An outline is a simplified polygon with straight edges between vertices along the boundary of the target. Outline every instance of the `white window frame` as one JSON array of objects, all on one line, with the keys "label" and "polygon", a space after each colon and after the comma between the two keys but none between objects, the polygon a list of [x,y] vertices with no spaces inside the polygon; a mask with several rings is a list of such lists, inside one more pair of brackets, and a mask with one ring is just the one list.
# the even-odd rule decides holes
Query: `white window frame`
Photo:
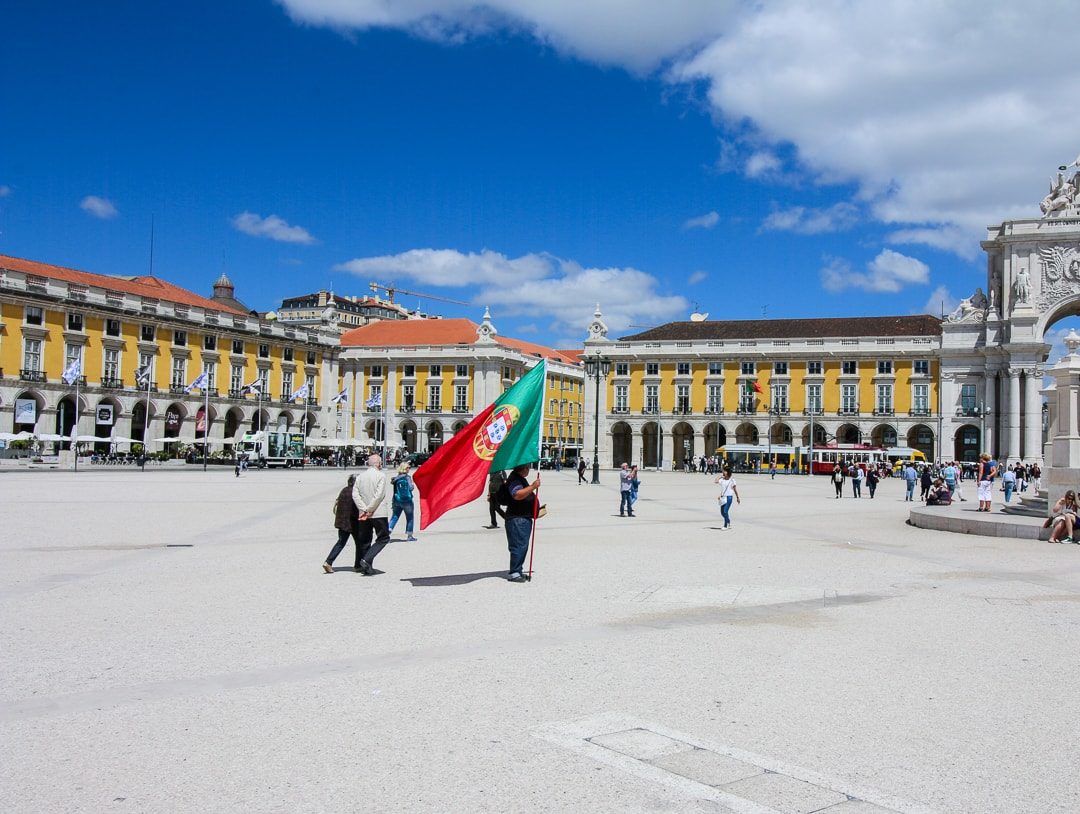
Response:
[{"label": "white window frame", "polygon": [[629,409],[629,386],[625,384],[619,384],[615,386],[614,413],[628,413]]}]

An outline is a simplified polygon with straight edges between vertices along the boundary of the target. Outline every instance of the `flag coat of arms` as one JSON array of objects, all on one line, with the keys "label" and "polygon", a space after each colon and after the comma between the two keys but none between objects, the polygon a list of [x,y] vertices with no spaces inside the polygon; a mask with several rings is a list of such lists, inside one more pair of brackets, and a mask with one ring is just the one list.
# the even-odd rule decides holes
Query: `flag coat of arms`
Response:
[{"label": "flag coat of arms", "polygon": [[187,394],[191,393],[193,389],[206,389],[208,384],[208,373],[204,370],[195,380],[185,387],[184,392]]},{"label": "flag coat of arms", "polygon": [[348,392],[347,387],[331,399],[331,403],[336,404],[340,404],[348,401]]},{"label": "flag coat of arms", "polygon": [[305,384],[292,393],[290,397],[290,401],[294,401],[298,399],[307,399],[309,392],[309,385],[306,381]]},{"label": "flag coat of arms", "polygon": [[541,362],[434,453],[432,457],[418,468],[413,478],[420,493],[421,529],[425,529],[445,512],[474,500],[484,492],[490,469],[505,470],[539,460],[546,371],[546,363]]},{"label": "flag coat of arms", "polygon": [[69,385],[74,384],[81,375],[81,359],[76,357],[68,366],[61,376],[64,383]]},{"label": "flag coat of arms", "polygon": [[263,387],[263,379],[256,379],[251,383],[242,387],[242,393],[246,394],[250,393],[257,394],[261,394]]},{"label": "flag coat of arms", "polygon": [[365,401],[365,406],[368,410],[381,408],[382,402],[382,394],[381,391],[376,393]]}]

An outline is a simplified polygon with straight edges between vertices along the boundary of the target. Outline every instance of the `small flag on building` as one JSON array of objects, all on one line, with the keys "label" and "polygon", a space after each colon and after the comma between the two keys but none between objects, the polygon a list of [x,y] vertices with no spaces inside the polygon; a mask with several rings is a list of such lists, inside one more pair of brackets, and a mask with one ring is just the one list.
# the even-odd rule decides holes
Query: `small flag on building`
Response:
[{"label": "small flag on building", "polygon": [[331,399],[331,403],[335,404],[339,404],[348,401],[348,389],[344,389],[338,394]]},{"label": "small flag on building", "polygon": [[137,369],[136,374],[136,382],[139,387],[148,386],[150,382],[151,370],[152,365],[148,364]]},{"label": "small flag on building", "polygon": [[241,390],[242,394],[261,394],[263,389],[263,379],[257,379],[245,386]]},{"label": "small flag on building", "polygon": [[62,375],[62,379],[65,384],[71,385],[75,383],[81,375],[81,358],[75,358],[68,366]]},{"label": "small flag on building", "polygon": [[208,386],[208,373],[204,370],[197,378],[184,388],[185,394],[190,394],[193,390],[198,389],[206,390]]},{"label": "small flag on building", "polygon": [[298,399],[307,399],[309,394],[309,385],[306,381],[304,385],[303,385],[292,393],[289,400],[294,401]]},{"label": "small flag on building", "polygon": [[745,389],[744,391],[746,395],[751,395],[755,393],[759,394],[763,392],[761,387],[755,378],[754,380],[747,380],[745,383]]},{"label": "small flag on building", "polygon": [[367,409],[376,409],[381,408],[382,402],[382,394],[380,390],[365,401],[365,405]]}]

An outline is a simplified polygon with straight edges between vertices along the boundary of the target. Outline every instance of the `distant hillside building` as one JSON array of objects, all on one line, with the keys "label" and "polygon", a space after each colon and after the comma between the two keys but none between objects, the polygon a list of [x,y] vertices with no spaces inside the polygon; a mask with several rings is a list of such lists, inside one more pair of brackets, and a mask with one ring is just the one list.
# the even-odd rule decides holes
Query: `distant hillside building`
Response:
[{"label": "distant hillside building", "polygon": [[426,315],[408,309],[394,302],[376,297],[362,297],[337,295],[330,291],[322,290],[314,293],[284,299],[276,315],[277,321],[296,325],[325,327],[342,332],[377,321],[386,320],[401,320],[422,318]]}]

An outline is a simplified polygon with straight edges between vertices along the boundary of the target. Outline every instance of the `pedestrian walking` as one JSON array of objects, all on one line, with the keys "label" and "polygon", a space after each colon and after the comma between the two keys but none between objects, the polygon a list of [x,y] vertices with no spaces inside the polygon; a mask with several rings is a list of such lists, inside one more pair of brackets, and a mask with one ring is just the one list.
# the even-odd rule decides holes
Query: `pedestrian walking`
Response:
[{"label": "pedestrian walking", "polygon": [[1006,504],[1010,503],[1013,492],[1016,486],[1017,478],[1017,474],[1015,469],[1006,468],[1002,476],[1003,489],[1004,493],[1004,500]]},{"label": "pedestrian walking", "polygon": [[508,581],[518,583],[530,581],[531,577],[524,572],[524,563],[528,552],[534,520],[538,513],[536,493],[539,488],[541,479],[539,473],[534,481],[530,484],[527,479],[531,466],[524,464],[513,469],[503,488],[508,498],[505,519],[505,529],[510,557]]},{"label": "pedestrian walking", "polygon": [[506,481],[506,474],[501,470],[494,470],[490,472],[488,488],[488,498],[490,522],[485,528],[490,529],[496,529],[499,527],[495,516],[502,516],[505,521],[506,514],[499,504],[498,499],[500,489]]},{"label": "pedestrian walking", "polygon": [[389,542],[387,487],[387,478],[382,469],[382,457],[376,453],[367,458],[367,468],[357,476],[353,489],[352,496],[359,512],[358,523],[358,531],[359,557],[357,570],[366,576],[374,575],[373,562]]},{"label": "pedestrian walking", "polygon": [[409,473],[410,466],[408,462],[402,462],[397,469],[398,474],[392,479],[392,513],[387,530],[391,532],[402,513],[405,513],[407,541],[417,541],[413,534],[414,526],[414,512],[413,483]]},{"label": "pedestrian walking", "polygon": [[914,490],[918,477],[917,473],[912,462],[908,462],[905,466],[903,472],[903,476],[906,488],[905,497],[905,502],[913,501]]},{"label": "pedestrian walking", "polygon": [[839,463],[835,464],[831,478],[836,492],[835,496],[837,500],[842,497],[843,485],[845,477],[845,474],[843,469]]},{"label": "pedestrian walking", "polygon": [[578,477],[578,484],[587,482],[585,477],[586,465],[585,459],[579,456],[577,469]]},{"label": "pedestrian walking", "polygon": [[1037,463],[1032,465],[1032,474],[1031,479],[1033,488],[1036,492],[1040,490],[1042,485],[1041,479],[1042,477],[1042,472],[1040,467]]},{"label": "pedestrian walking", "polygon": [[920,499],[924,501],[928,498],[933,482],[929,466],[923,466],[920,476],[920,485],[921,489],[920,494]]},{"label": "pedestrian walking", "polygon": [[865,474],[862,468],[857,465],[855,465],[851,483],[853,495],[854,498],[861,498],[861,487],[865,477]]},{"label": "pedestrian walking", "polygon": [[619,516],[634,516],[631,497],[632,487],[632,475],[628,463],[622,462],[620,470],[620,499]]},{"label": "pedestrian walking", "polygon": [[357,549],[356,562],[356,569],[360,570],[361,553],[360,548],[358,525],[358,510],[353,498],[352,493],[356,476],[350,475],[347,481],[347,485],[340,492],[335,502],[333,509],[335,520],[334,525],[338,532],[338,539],[323,564],[323,571],[329,574],[334,574],[333,563],[345,546],[351,534]]},{"label": "pedestrian walking", "polygon": [[733,500],[741,504],[741,499],[738,492],[736,482],[730,468],[725,467],[720,476],[713,482],[720,485],[720,491],[717,499],[719,504],[724,523],[722,528],[726,530],[731,528],[730,513],[730,508]]},{"label": "pedestrian walking", "polygon": [[630,470],[631,474],[631,494],[630,503],[632,507],[637,501],[640,484],[639,471],[637,464],[631,466]]},{"label": "pedestrian walking", "polygon": [[868,489],[870,499],[873,499],[879,482],[879,476],[876,468],[872,468],[867,474],[866,478],[866,482]]},{"label": "pedestrian walking", "polygon": [[997,461],[992,460],[990,454],[984,452],[980,456],[977,472],[978,494],[979,506],[978,511],[985,512],[991,511],[993,481],[998,471]]}]

